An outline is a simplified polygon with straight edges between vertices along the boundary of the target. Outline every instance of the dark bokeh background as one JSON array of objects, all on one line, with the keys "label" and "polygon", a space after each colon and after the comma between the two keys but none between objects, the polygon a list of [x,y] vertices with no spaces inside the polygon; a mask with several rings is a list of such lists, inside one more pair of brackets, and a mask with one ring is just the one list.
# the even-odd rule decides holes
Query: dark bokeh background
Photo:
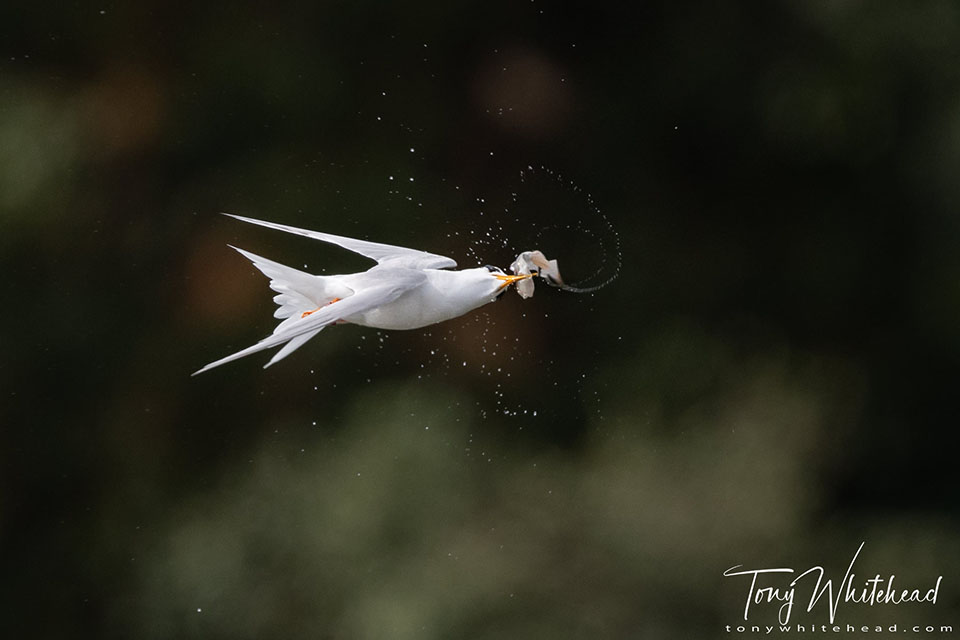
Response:
[{"label": "dark bokeh background", "polygon": [[[282,638],[727,637],[721,627],[740,621],[746,585],[721,576],[730,565],[825,567],[841,576],[860,541],[867,541],[857,568],[920,587],[946,576],[937,605],[840,609],[840,622],[959,624],[956,440],[960,345],[960,9],[954,2],[878,3],[839,2],[560,4],[537,2],[308,3],[253,7],[161,2],[0,6],[0,266],[4,275],[0,380],[0,618],[4,637]],[[620,278],[592,296],[539,288],[531,301],[514,296],[459,320],[404,334],[337,326],[268,371],[263,354],[191,379],[190,372],[267,334],[274,323],[267,284],[227,243],[321,273],[365,268],[366,262],[337,249],[226,219],[219,210],[445,253],[461,262],[507,265],[520,249],[542,248],[575,280],[623,252]],[[822,607],[794,621],[826,623]],[[772,609],[756,610],[756,622],[773,622]]]}]

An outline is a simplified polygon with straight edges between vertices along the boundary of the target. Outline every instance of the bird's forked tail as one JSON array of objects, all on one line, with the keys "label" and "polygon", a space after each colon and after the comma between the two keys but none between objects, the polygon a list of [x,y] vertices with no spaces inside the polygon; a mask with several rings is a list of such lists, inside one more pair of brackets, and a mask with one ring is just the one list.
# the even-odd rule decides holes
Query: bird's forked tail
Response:
[{"label": "bird's forked tail", "polygon": [[270,279],[269,287],[278,294],[273,299],[278,306],[273,315],[282,321],[275,327],[272,335],[257,344],[209,364],[194,373],[195,375],[226,363],[280,344],[284,345],[264,367],[269,366],[279,361],[297,349],[322,330],[326,324],[306,333],[294,331],[289,339],[283,341],[283,335],[298,321],[330,303],[353,294],[353,290],[337,282],[330,277],[313,275],[278,263],[231,245],[237,251],[250,260],[254,266]]}]

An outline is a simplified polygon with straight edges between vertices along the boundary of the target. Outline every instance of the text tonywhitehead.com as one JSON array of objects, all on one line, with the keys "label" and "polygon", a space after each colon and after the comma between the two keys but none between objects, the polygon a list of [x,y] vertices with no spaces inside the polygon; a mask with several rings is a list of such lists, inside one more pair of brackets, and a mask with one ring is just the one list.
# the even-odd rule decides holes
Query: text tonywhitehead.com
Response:
[{"label": "text tonywhitehead.com", "polygon": [[895,624],[886,627],[879,625],[855,625],[851,624],[841,625],[812,624],[810,625],[799,624],[795,625],[725,625],[725,632],[733,634],[758,634],[769,635],[777,632],[782,633],[858,633],[862,634],[879,633],[945,634],[953,632],[953,625],[909,625],[902,627]]}]

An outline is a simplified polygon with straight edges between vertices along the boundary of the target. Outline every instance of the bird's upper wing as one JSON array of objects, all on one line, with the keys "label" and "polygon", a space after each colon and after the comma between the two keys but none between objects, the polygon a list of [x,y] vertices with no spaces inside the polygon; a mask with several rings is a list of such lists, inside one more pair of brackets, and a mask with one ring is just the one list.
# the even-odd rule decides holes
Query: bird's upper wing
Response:
[{"label": "bird's upper wing", "polygon": [[[338,320],[391,302],[407,291],[421,284],[426,278],[424,273],[406,269],[398,269],[392,278],[385,278],[383,282],[361,290],[350,296],[334,303],[324,306],[295,322],[283,331],[270,335],[254,345],[206,365],[191,375],[196,375],[205,371],[248,355],[298,339],[295,347],[286,351],[285,355],[302,344],[326,326],[334,323]],[[282,358],[279,353],[278,357],[270,361],[267,366]]]},{"label": "bird's upper wing", "polygon": [[338,245],[349,250],[373,259],[379,263],[421,269],[433,268],[438,269],[458,266],[456,261],[447,257],[418,250],[390,245],[377,243],[303,229],[231,214],[224,213],[229,216],[242,221]]}]

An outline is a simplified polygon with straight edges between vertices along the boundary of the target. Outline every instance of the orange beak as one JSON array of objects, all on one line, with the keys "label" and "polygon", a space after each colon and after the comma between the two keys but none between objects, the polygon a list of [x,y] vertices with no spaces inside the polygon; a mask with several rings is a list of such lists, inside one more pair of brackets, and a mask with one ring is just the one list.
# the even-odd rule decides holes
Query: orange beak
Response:
[{"label": "orange beak", "polygon": [[528,274],[514,275],[495,275],[495,277],[503,282],[503,283],[498,290],[517,282],[523,280],[533,277],[533,273]]}]

